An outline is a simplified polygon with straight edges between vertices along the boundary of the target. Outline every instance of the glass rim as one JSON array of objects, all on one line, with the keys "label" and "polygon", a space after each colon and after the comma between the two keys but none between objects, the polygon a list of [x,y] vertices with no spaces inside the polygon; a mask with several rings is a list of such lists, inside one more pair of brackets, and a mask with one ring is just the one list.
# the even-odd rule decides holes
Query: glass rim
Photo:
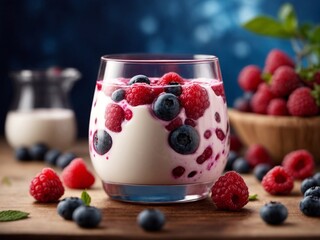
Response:
[{"label": "glass rim", "polygon": [[207,63],[218,62],[218,58],[214,55],[204,54],[165,54],[145,53],[131,53],[127,54],[114,54],[104,55],[101,57],[101,61],[107,62],[109,61],[126,63],[137,64],[144,64],[142,63],[151,64],[190,64]]}]

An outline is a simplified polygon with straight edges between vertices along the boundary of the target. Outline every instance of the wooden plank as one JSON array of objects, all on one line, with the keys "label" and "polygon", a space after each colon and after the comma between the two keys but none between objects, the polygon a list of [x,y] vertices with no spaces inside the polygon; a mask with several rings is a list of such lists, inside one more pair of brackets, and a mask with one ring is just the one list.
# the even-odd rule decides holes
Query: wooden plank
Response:
[{"label": "wooden plank", "polygon": [[[232,238],[241,239],[252,239],[261,238],[265,239],[320,238],[320,218],[312,218],[304,216],[299,209],[299,202],[303,196],[299,193],[300,182],[296,182],[293,193],[289,196],[272,196],[264,192],[260,184],[251,174],[243,175],[251,194],[255,193],[259,194],[259,200],[248,203],[244,209],[238,212],[217,211],[209,198],[198,202],[179,204],[154,206],[150,205],[140,205],[110,201],[103,191],[98,179],[93,188],[88,190],[92,198],[92,205],[101,208],[103,212],[103,220],[98,229],[80,229],[74,222],[63,220],[56,212],[56,204],[43,204],[35,203],[32,197],[28,194],[29,182],[45,165],[41,162],[19,163],[14,159],[12,151],[2,139],[0,143],[0,180],[6,177],[10,179],[11,185],[0,183],[0,210],[13,209],[30,212],[30,218],[14,222],[0,222],[0,239],[123,239],[228,239]],[[136,218],[139,212],[149,207],[156,207],[165,213],[167,220],[163,231],[154,233],[145,232],[136,224]],[[259,210],[263,205],[271,200],[281,202],[286,205],[289,211],[289,215],[284,225],[279,226],[270,226],[264,223],[259,215]],[[89,161],[86,141],[82,141],[72,150]],[[64,197],[73,196],[80,196],[81,190],[66,189]],[[56,168],[58,173],[62,172]]]}]

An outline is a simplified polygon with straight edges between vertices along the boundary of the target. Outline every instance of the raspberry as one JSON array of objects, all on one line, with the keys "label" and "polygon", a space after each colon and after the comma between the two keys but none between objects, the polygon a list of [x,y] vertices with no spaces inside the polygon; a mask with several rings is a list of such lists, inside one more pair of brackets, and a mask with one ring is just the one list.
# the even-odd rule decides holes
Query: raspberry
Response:
[{"label": "raspberry", "polygon": [[270,51],[266,59],[265,63],[265,67],[263,71],[267,73],[273,74],[277,68],[278,68],[281,66],[288,66],[294,68],[295,65],[293,61],[287,54],[282,51],[277,49],[272,49],[274,50]]},{"label": "raspberry", "polygon": [[222,129],[218,128],[215,130],[215,131],[217,138],[221,141],[223,141],[224,140],[226,136]]},{"label": "raspberry", "polygon": [[152,90],[150,86],[144,83],[138,83],[131,85],[126,91],[126,92],[125,96],[127,101],[130,105],[135,106],[147,104],[153,103],[152,102],[155,97],[155,95]]},{"label": "raspberry", "polygon": [[121,132],[122,129],[121,126],[122,123],[125,118],[125,114],[124,110],[120,106],[116,104],[111,103],[107,105],[105,113],[105,127],[114,132]]},{"label": "raspberry", "polygon": [[61,181],[58,176],[53,169],[49,168],[44,168],[43,170],[34,177],[30,184],[29,193],[39,202],[44,202],[42,203],[50,202],[54,202],[58,200],[64,193],[64,188]]},{"label": "raspberry", "polygon": [[173,120],[167,125],[165,127],[168,131],[172,131],[177,128],[181,126],[182,124],[182,120],[179,116],[178,118],[176,118]]},{"label": "raspberry", "polygon": [[271,100],[267,108],[267,113],[268,115],[279,116],[285,116],[289,115],[289,113],[287,107],[287,103],[284,99],[278,98],[276,98]]},{"label": "raspberry", "polygon": [[196,122],[194,120],[190,119],[185,119],[184,124],[194,127],[196,126]]},{"label": "raspberry", "polygon": [[207,139],[209,139],[212,135],[212,134],[211,130],[206,130],[204,133],[204,137]]},{"label": "raspberry", "polygon": [[273,94],[278,97],[284,97],[288,96],[291,92],[300,86],[300,81],[298,76],[294,70],[293,68],[286,66],[281,66],[275,71],[271,79],[270,86],[270,88]]},{"label": "raspberry", "polygon": [[67,187],[77,189],[84,189],[89,188],[94,184],[95,180],[94,176],[92,174],[87,168],[83,159],[82,158],[78,158],[74,160],[62,171],[62,172],[61,176],[64,183]]},{"label": "raspberry", "polygon": [[252,110],[254,113],[265,114],[267,113],[267,108],[270,102],[274,97],[268,85],[264,83],[261,83],[259,87],[257,92],[252,96],[251,102],[251,106]]},{"label": "raspberry", "polygon": [[174,72],[169,72],[165,74],[160,78],[160,79],[157,84],[160,85],[164,86],[166,85],[170,85],[170,83],[177,83],[182,85],[183,83],[184,85],[184,81],[182,77],[176,73]]},{"label": "raspberry", "polygon": [[201,155],[197,157],[196,161],[198,164],[202,164],[212,156],[213,151],[211,147],[209,146],[208,146]]},{"label": "raspberry", "polygon": [[307,151],[303,149],[299,150],[296,150],[289,153],[285,156],[283,161],[282,164],[288,173],[296,179],[304,180],[302,179],[304,179],[312,176],[315,169],[315,164],[313,156]]},{"label": "raspberry", "polygon": [[311,94],[311,89],[307,87],[300,87],[292,92],[289,96],[289,98],[287,104],[288,110],[291,115],[296,116],[301,116],[299,117],[306,116],[316,116],[319,111],[316,101]]},{"label": "raspberry", "polygon": [[196,120],[202,116],[207,108],[208,108],[210,104],[208,95],[205,89],[199,85],[197,84],[187,85],[183,90],[180,96],[180,100],[182,104],[182,105],[185,109],[186,115],[189,118]]},{"label": "raspberry", "polygon": [[230,210],[234,211],[235,210],[239,210],[245,206],[248,202],[249,193],[248,188],[242,177],[234,171],[229,171],[222,176],[216,181],[211,190],[212,194],[211,198],[218,209]]},{"label": "raspberry", "polygon": [[125,112],[125,119],[129,121],[133,116],[133,114],[131,110],[130,109],[126,109]]},{"label": "raspberry", "polygon": [[247,91],[253,91],[253,92],[257,90],[258,86],[262,81],[261,76],[261,71],[259,67],[254,65],[249,65],[245,67],[244,67],[239,74],[238,79],[238,83],[242,90]]},{"label": "raspberry", "polygon": [[220,85],[214,85],[211,87],[213,91],[214,91],[217,96],[221,96],[223,99],[225,103],[226,99],[224,89],[222,84],[218,84]]},{"label": "raspberry", "polygon": [[293,177],[281,166],[277,166],[273,168],[263,177],[262,181],[262,185],[265,190],[269,193],[273,195],[284,195],[288,194],[292,191],[294,184]]},{"label": "raspberry", "polygon": [[253,168],[259,164],[263,163],[266,164],[273,165],[273,161],[269,153],[265,147],[259,144],[254,144],[250,146],[249,147],[245,154],[245,158],[248,162],[251,167]]}]

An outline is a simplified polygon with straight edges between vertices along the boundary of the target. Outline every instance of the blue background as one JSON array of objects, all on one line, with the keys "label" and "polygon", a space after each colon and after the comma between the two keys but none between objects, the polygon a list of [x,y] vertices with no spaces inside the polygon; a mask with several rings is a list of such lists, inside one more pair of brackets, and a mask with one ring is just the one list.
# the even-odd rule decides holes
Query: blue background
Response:
[{"label": "blue background", "polygon": [[253,63],[262,67],[267,53],[273,48],[281,48],[293,57],[290,43],[285,40],[279,40],[255,35],[241,28],[241,23],[261,13],[275,16],[281,4],[288,1],[295,6],[299,19],[303,22],[320,22],[320,1],[314,0],[275,1],[261,0],[112,0],[0,0],[0,90],[0,135],[4,134],[4,125],[5,117],[13,97],[13,89],[8,75],[11,70],[30,68],[43,68],[51,66],[72,67],[79,69],[82,74],[82,78],[75,86],[71,95],[71,100],[77,116],[80,137],[86,137],[92,98],[101,55],[115,53],[139,52],[174,53],[200,53],[213,54],[219,57],[229,106],[241,92],[236,82],[239,71],[246,65]]}]

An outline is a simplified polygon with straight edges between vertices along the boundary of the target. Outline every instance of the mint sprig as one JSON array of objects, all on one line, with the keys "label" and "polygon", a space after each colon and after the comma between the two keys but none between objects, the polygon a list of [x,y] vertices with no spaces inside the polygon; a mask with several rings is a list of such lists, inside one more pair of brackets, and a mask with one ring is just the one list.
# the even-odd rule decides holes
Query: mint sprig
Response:
[{"label": "mint sprig", "polygon": [[285,3],[279,10],[277,18],[269,16],[257,16],[246,22],[242,26],[249,31],[258,34],[271,37],[278,38],[286,39],[290,40],[293,49],[296,55],[296,59],[298,67],[302,67],[304,59],[306,62],[308,67],[315,65],[315,66],[319,67],[320,63],[320,25],[317,25],[309,23],[300,23],[296,15],[294,8],[290,3]]},{"label": "mint sprig", "polygon": [[3,210],[5,211],[0,211],[0,222],[13,221],[15,221],[23,219],[28,218],[29,214],[29,213],[21,211],[15,210]]},{"label": "mint sprig", "polygon": [[84,203],[86,206],[90,206],[91,200],[91,198],[89,194],[84,190],[81,194],[81,198]]}]

